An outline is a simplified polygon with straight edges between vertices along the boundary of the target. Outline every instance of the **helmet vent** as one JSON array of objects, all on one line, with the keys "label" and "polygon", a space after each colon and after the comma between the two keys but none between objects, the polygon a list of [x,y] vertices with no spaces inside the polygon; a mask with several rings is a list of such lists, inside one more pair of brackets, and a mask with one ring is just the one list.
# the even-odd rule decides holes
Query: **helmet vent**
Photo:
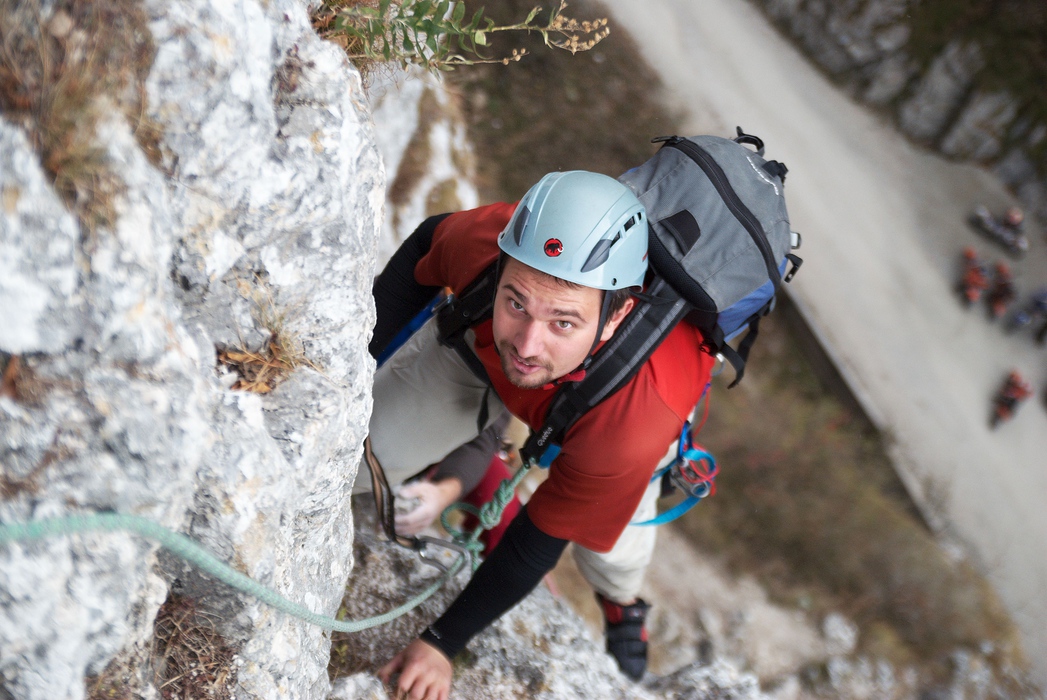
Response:
[{"label": "helmet vent", "polygon": [[638,222],[637,216],[633,216],[626,222],[624,226],[624,230],[627,231]]},{"label": "helmet vent", "polygon": [[526,206],[521,206],[516,213],[515,220],[513,226],[513,233],[514,241],[517,246],[521,245],[522,238],[529,218],[530,212]]},{"label": "helmet vent", "polygon": [[581,269],[581,272],[588,272],[599,267],[608,259],[610,248],[617,239],[614,240],[602,239],[595,245]]}]

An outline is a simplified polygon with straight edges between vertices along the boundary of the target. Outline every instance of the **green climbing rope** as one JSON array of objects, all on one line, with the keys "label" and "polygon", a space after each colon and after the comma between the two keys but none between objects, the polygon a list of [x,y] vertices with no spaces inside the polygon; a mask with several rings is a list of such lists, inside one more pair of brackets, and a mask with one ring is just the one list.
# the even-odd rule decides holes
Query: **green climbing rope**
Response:
[{"label": "green climbing rope", "polygon": [[[503,480],[496,490],[491,500],[481,508],[460,501],[445,509],[441,514],[441,524],[451,536],[453,541],[462,548],[470,552],[473,571],[479,567],[479,556],[484,546],[478,539],[482,531],[491,529],[499,523],[506,507],[512,499],[516,488],[528,472],[531,464],[525,463],[512,478]],[[479,525],[469,534],[452,526],[449,521],[449,515],[456,510],[461,510],[471,514],[479,519]]]},{"label": "green climbing rope", "polygon": [[[158,542],[162,547],[231,587],[248,594],[278,610],[311,624],[336,631],[352,633],[384,624],[405,614],[429,598],[463,567],[465,559],[464,553],[429,587],[403,604],[383,614],[357,621],[346,621],[315,613],[289,600],[262,584],[230,567],[187,536],[172,531],[153,521],[135,515],[111,513],[77,515],[18,524],[0,524],[0,544],[93,532],[127,531]],[[479,509],[461,502],[451,506],[440,516],[444,526],[461,547],[470,553],[474,571],[479,565],[479,556],[482,546],[478,541],[481,529],[489,529],[498,523],[518,484],[528,469],[522,467],[513,478],[502,481],[492,500]],[[446,516],[456,508],[470,511],[480,519],[480,527],[467,534],[448,526]]]},{"label": "green climbing rope", "polygon": [[144,518],[128,514],[102,513],[41,520],[23,524],[0,524],[0,544],[18,541],[37,540],[50,537],[89,532],[129,531],[158,542],[164,548],[226,584],[294,617],[326,629],[352,633],[384,624],[415,608],[434,593],[463,566],[465,557],[460,555],[455,562],[440,578],[419,594],[402,605],[383,614],[358,621],[345,621],[314,613],[300,605],[288,600],[268,587],[233,569],[191,539]]}]

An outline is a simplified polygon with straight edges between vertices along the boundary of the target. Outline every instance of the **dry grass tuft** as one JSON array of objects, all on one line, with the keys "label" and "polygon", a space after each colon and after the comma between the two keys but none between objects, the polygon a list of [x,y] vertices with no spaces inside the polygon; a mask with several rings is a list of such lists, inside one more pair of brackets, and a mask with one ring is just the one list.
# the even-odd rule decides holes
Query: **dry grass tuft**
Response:
[{"label": "dry grass tuft", "polygon": [[239,375],[240,379],[231,387],[235,390],[240,390],[263,394],[269,393],[296,368],[303,363],[303,358],[293,350],[289,351],[277,335],[272,335],[260,352],[227,349],[218,351],[218,361],[229,367]]},{"label": "dry grass tuft", "polygon": [[40,378],[32,367],[32,363],[16,355],[10,356],[0,352],[0,397],[7,397],[17,402],[30,406],[36,407],[42,405],[46,394],[53,388],[52,383]]},{"label": "dry grass tuft", "polygon": [[253,283],[242,279],[238,283],[240,293],[255,304],[253,316],[259,325],[269,331],[269,338],[260,350],[254,351],[244,348],[242,341],[240,348],[218,348],[218,362],[232,369],[240,378],[231,388],[265,394],[269,393],[295,369],[305,366],[321,372],[321,367],[307,358],[303,347],[295,333],[290,329],[288,320],[293,311],[278,308],[262,277],[256,277]]},{"label": "dry grass tuft", "polygon": [[[25,358],[0,352],[0,397],[4,397],[30,408],[42,407],[48,394],[56,390],[67,389],[72,385],[69,381],[57,381],[39,376],[33,368],[33,358]],[[4,465],[0,472],[0,500],[9,500],[21,494],[35,495],[39,490],[41,477],[51,465],[72,455],[69,449],[62,444],[62,434],[60,430],[55,436],[51,444],[37,463],[27,471],[19,475],[13,465]]]},{"label": "dry grass tuft", "polygon": [[234,653],[217,632],[210,617],[198,609],[191,599],[171,594],[159,610],[154,625],[154,646],[153,650],[154,682],[163,700],[184,700],[203,698],[222,700],[233,697],[237,674],[233,661]]},{"label": "dry grass tuft", "polygon": [[13,399],[17,399],[19,393],[18,386],[21,361],[19,357],[0,353],[0,397],[6,396]]},{"label": "dry grass tuft", "polygon": [[114,218],[113,201],[124,189],[124,182],[110,166],[105,150],[95,142],[96,123],[116,105],[126,115],[147,155],[158,163],[159,128],[143,118],[145,101],[144,82],[155,54],[143,6],[135,0],[100,0],[93,2],[58,0],[46,12],[40,0],[0,4],[0,110],[10,120],[24,128],[57,192],[77,215],[87,233],[111,224]]},{"label": "dry grass tuft", "polygon": [[385,63],[362,55],[365,47],[362,39],[336,30],[335,23],[341,10],[359,7],[377,8],[380,0],[323,0],[312,11],[311,22],[314,29],[321,38],[332,42],[341,47],[347,55],[354,56],[352,63],[358,70],[364,85],[368,85],[372,79]]},{"label": "dry grass tuft", "polygon": [[85,687],[87,700],[135,700],[141,696],[131,686],[129,676],[130,669],[111,663],[98,676],[88,676],[85,680]]}]

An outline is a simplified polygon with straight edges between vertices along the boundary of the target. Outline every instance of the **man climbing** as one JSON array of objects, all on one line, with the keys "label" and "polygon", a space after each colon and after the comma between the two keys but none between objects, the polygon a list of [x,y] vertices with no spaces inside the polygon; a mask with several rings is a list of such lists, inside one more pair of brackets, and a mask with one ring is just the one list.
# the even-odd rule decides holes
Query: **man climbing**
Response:
[{"label": "man climbing", "polygon": [[[491,317],[477,319],[456,349],[440,343],[436,321],[424,325],[375,375],[371,446],[393,483],[399,483],[471,439],[505,408],[537,431],[560,384],[580,380],[593,353],[611,337],[633,307],[646,273],[648,227],[643,207],[629,188],[604,175],[576,171],[546,175],[517,205],[501,203],[426,220],[402,246],[375,282],[378,321],[372,346],[381,347],[445,285],[459,293],[476,280],[495,279]],[[544,481],[509,525],[501,541],[444,614],[378,672],[386,682],[399,673],[398,692],[417,700],[443,700],[450,690],[451,660],[476,634],[529,593],[555,564],[569,541],[583,575],[594,588],[607,620],[607,648],[627,675],[638,680],[646,668],[647,638],[643,623],[649,606],[637,596],[654,546],[654,529],[628,525],[654,515],[660,485],[650,477],[677,438],[708,382],[713,359],[701,349],[702,335],[690,324],[679,324],[626,386],[586,413],[569,429]],[[496,263],[496,278],[482,274]]]}]

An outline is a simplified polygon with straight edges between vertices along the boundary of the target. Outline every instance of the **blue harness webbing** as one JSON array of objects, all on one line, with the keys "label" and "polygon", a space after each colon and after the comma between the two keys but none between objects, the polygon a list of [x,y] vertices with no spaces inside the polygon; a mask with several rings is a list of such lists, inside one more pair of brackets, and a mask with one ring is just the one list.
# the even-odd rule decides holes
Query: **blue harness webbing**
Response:
[{"label": "blue harness webbing", "polygon": [[656,471],[651,479],[652,483],[661,479],[668,473],[673,484],[687,494],[685,500],[667,511],[651,519],[629,524],[637,526],[657,526],[674,520],[686,512],[702,499],[714,491],[718,467],[712,454],[694,442],[689,421],[684,424],[677,446],[677,457],[672,463]]}]

